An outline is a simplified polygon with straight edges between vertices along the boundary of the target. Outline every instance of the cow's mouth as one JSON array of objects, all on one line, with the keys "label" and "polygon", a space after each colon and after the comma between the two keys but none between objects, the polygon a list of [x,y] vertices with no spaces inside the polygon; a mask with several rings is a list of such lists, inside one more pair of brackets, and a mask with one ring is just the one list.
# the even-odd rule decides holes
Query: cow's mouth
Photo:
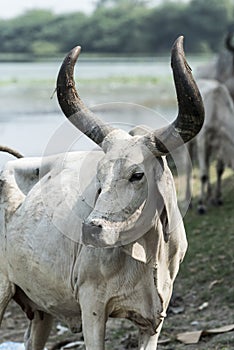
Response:
[{"label": "cow's mouth", "polygon": [[[82,228],[82,240],[81,240],[84,245],[95,247],[110,247],[124,245],[125,238],[125,233],[134,230],[136,224],[141,217],[146,201],[144,201],[137,210],[124,221],[110,221],[103,217],[99,218],[92,218],[92,220],[84,222]],[[129,238],[127,242],[129,244]],[[135,240],[133,238],[131,241]]]}]

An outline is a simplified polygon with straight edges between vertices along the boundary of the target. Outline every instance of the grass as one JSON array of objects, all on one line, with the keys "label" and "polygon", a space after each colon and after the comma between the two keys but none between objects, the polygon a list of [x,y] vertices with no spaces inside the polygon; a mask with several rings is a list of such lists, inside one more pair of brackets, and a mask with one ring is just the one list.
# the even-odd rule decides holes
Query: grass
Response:
[{"label": "grass", "polygon": [[[119,85],[127,85],[131,86],[140,85],[155,85],[165,78],[160,78],[153,76],[112,76],[108,77],[101,78],[102,85],[110,85],[114,84]],[[15,78],[0,80],[0,86],[5,86],[15,84],[34,85],[44,83],[48,84],[54,82],[54,79],[31,79],[26,77],[24,78]],[[88,85],[88,86],[95,85],[100,85],[100,78],[98,77],[96,78],[81,78],[77,79],[77,84]]]},{"label": "grass", "polygon": [[[193,204],[193,208],[188,211],[184,219],[185,226],[189,245],[188,251],[182,264],[174,285],[174,299],[178,306],[183,306],[183,311],[178,314],[169,313],[162,330],[161,338],[170,338],[172,341],[167,345],[160,345],[158,350],[185,350],[188,348],[192,350],[229,350],[234,349],[234,337],[233,332],[225,333],[201,338],[197,344],[186,345],[175,340],[176,334],[183,332],[189,332],[199,330],[216,328],[233,323],[234,295],[234,285],[233,281],[234,273],[234,173],[230,169],[226,169],[223,177],[223,205],[218,207],[210,206],[208,208],[207,214],[201,215],[197,214],[197,204],[199,196],[199,181],[198,170],[195,168],[193,180],[193,193],[194,197]],[[213,166],[211,170],[211,178],[212,188],[215,184],[215,167]],[[204,305],[206,305],[203,310],[199,310],[199,306]]]},{"label": "grass", "polygon": [[[234,307],[234,286],[233,282],[234,272],[234,183],[234,176],[232,170],[226,170],[224,175],[223,184],[223,195],[224,205],[217,207],[213,206],[209,206],[207,214],[201,216],[196,213],[196,204],[197,198],[195,195],[194,208],[187,213],[184,220],[189,244],[189,248],[184,262],[181,266],[181,270],[180,275],[183,281],[183,287],[189,290],[195,287],[199,288],[201,301],[207,300],[211,298],[218,299],[223,303],[229,303],[230,306]],[[214,182],[214,167],[211,173],[213,184]],[[194,187],[196,192],[198,190],[197,183]]]},{"label": "grass", "polygon": [[[194,196],[194,208],[188,211],[184,219],[189,244],[189,248],[184,261],[181,266],[178,277],[176,279],[173,298],[179,302],[179,306],[184,306],[184,312],[177,314],[173,314],[169,307],[168,316],[165,321],[160,339],[170,339],[169,343],[163,344],[159,344],[158,349],[161,350],[232,350],[234,347],[234,337],[232,332],[209,336],[202,337],[197,344],[186,345],[176,340],[176,334],[183,332],[216,328],[233,323],[234,293],[233,274],[234,254],[234,173],[230,170],[226,169],[224,174],[223,183],[223,195],[224,205],[217,207],[209,206],[207,214],[200,216],[196,210],[196,205],[198,201],[199,187],[199,178],[197,169],[195,169],[193,190]],[[114,349],[128,348],[136,349],[136,345],[131,346],[131,341],[137,341],[137,331],[127,328],[125,323],[121,332],[115,328],[111,328],[111,346],[107,349],[113,349],[113,338],[115,343],[118,344]],[[215,184],[215,167],[213,166],[211,170],[211,182],[214,187]],[[207,301],[207,306],[202,310],[199,311],[199,306]],[[125,345],[123,334],[127,334],[128,338]]]},{"label": "grass", "polygon": [[30,86],[28,87],[35,86],[45,84],[49,86],[53,84],[54,86],[54,79],[38,79],[16,78],[12,78],[10,79],[0,80],[0,87],[5,87],[13,85],[18,85],[20,89],[21,88],[24,86]]}]

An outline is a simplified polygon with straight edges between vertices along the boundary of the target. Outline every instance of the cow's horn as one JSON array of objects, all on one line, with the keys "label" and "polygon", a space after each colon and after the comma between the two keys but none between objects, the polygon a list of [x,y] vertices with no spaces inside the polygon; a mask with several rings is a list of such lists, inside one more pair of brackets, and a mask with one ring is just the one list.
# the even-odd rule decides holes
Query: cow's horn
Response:
[{"label": "cow's horn", "polygon": [[75,83],[73,78],[74,72],[74,67],[80,53],[82,47],[78,46],[70,51],[64,60],[59,72],[57,80],[57,94],[58,100],[62,110],[71,123],[75,125],[78,129],[100,146],[103,140],[114,128],[108,125],[103,122],[98,118],[86,107],[80,98],[75,87]]},{"label": "cow's horn", "polygon": [[5,152],[10,154],[16,157],[17,158],[23,158],[23,155],[17,151],[9,147],[0,145],[0,152]]},{"label": "cow's horn", "polygon": [[175,42],[172,48],[171,61],[178,103],[178,115],[175,121],[170,125],[155,131],[150,136],[146,142],[149,143],[149,139],[151,139],[151,148],[152,146],[152,138],[153,140],[155,155],[165,155],[181,145],[191,140],[200,130],[204,121],[204,109],[202,99],[200,93],[191,73],[191,69],[185,59],[183,47],[183,36],[180,36]]}]

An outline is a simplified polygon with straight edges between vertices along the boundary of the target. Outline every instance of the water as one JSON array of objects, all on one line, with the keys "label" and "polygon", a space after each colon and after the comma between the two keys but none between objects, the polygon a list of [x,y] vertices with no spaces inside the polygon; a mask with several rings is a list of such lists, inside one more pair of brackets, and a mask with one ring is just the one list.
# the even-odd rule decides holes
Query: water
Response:
[{"label": "water", "polygon": [[[168,74],[170,71],[170,60],[168,57],[162,58],[153,58],[145,57],[137,59],[112,58],[102,58],[86,60],[82,59],[83,58],[78,59],[77,68],[77,73],[81,79],[85,79],[104,78],[116,76],[129,76],[127,77],[136,76],[160,76]],[[20,62],[0,63],[1,80],[16,80],[29,78],[38,80],[45,79],[55,79],[57,75],[62,59],[61,61],[53,62],[28,62],[22,63]]]}]

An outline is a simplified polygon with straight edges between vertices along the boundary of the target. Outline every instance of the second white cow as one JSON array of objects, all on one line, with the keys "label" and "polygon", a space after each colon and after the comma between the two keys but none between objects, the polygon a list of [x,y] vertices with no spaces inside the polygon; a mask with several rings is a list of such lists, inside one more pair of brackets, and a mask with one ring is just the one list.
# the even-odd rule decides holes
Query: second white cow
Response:
[{"label": "second white cow", "polygon": [[[192,159],[197,157],[200,176],[201,187],[198,208],[199,213],[205,213],[207,208],[207,203],[212,203],[216,205],[222,204],[222,198],[221,179],[225,166],[230,167],[234,169],[234,111],[234,104],[227,87],[216,80],[202,79],[198,79],[197,83],[201,93],[203,100],[205,112],[205,119],[204,124],[200,132],[195,139],[188,144],[189,151]],[[210,180],[210,166],[212,161],[216,161],[216,167],[217,179],[215,191],[212,195]],[[191,178],[190,167],[188,165],[187,182],[187,201],[191,196],[190,182]]]}]

